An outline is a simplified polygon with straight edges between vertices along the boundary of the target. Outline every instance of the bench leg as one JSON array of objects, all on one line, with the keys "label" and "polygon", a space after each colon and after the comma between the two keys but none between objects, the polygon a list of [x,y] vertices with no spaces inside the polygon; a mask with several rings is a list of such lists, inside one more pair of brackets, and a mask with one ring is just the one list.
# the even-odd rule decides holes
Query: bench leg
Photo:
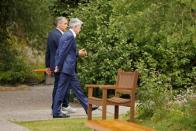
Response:
[{"label": "bench leg", "polygon": [[103,105],[102,108],[102,120],[105,120],[106,118],[106,112],[107,108],[106,105]]},{"label": "bench leg", "polygon": [[87,111],[88,115],[88,120],[92,120],[92,104],[88,104],[88,113]]},{"label": "bench leg", "polygon": [[115,105],[114,110],[114,119],[118,119],[119,113],[119,106],[117,105]]},{"label": "bench leg", "polygon": [[132,121],[133,123],[134,119],[135,109],[133,105],[131,108],[130,106],[130,121]]}]

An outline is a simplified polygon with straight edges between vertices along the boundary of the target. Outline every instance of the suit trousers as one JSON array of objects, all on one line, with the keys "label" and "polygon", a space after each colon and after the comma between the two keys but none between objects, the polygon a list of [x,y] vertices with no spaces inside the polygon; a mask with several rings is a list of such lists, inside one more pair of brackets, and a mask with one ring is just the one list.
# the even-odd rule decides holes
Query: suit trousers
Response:
[{"label": "suit trousers", "polygon": [[[52,107],[53,109],[55,95],[57,90],[58,84],[60,73],[54,73],[54,78],[55,78],[53,91],[52,94]],[[62,102],[62,107],[68,107],[69,103],[70,89],[69,87],[68,90],[66,93],[64,98]]]},{"label": "suit trousers", "polygon": [[84,94],[82,90],[80,85],[80,81],[78,79],[76,74],[72,75],[64,74],[66,73],[61,72],[60,75],[57,89],[56,94],[54,100],[53,115],[57,115],[61,114],[61,104],[63,99],[67,92],[69,87],[71,88],[77,98],[87,114],[88,103],[88,99]]}]

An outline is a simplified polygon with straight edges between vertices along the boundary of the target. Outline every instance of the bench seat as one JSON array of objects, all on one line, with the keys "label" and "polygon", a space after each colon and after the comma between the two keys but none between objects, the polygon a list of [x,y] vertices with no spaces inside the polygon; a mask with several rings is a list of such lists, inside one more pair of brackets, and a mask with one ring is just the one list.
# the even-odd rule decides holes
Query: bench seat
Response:
[{"label": "bench seat", "polygon": [[156,131],[153,129],[149,128],[139,125],[135,123],[119,120],[89,120],[86,122],[86,126],[90,128],[94,131]]}]

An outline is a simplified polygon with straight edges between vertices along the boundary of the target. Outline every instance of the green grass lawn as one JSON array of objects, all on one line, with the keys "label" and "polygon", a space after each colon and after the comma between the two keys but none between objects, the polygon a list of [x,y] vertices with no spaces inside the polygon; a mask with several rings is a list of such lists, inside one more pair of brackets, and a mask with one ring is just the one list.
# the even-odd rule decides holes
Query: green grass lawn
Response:
[{"label": "green grass lawn", "polygon": [[41,121],[24,122],[15,122],[20,125],[21,125],[30,129],[30,131],[91,131],[91,129],[86,127],[85,128],[85,123],[86,119],[75,118],[69,119],[71,118],[67,118],[63,119],[56,119]]}]

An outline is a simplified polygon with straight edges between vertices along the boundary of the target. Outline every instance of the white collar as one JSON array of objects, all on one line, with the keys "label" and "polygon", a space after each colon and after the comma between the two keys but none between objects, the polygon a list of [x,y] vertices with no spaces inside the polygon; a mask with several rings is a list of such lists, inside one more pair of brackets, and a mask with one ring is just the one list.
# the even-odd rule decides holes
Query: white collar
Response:
[{"label": "white collar", "polygon": [[63,34],[65,33],[61,30],[61,29],[57,27],[56,29],[60,31],[62,35]]},{"label": "white collar", "polygon": [[73,33],[74,37],[75,38],[76,38],[76,34],[72,29],[68,29]]}]

